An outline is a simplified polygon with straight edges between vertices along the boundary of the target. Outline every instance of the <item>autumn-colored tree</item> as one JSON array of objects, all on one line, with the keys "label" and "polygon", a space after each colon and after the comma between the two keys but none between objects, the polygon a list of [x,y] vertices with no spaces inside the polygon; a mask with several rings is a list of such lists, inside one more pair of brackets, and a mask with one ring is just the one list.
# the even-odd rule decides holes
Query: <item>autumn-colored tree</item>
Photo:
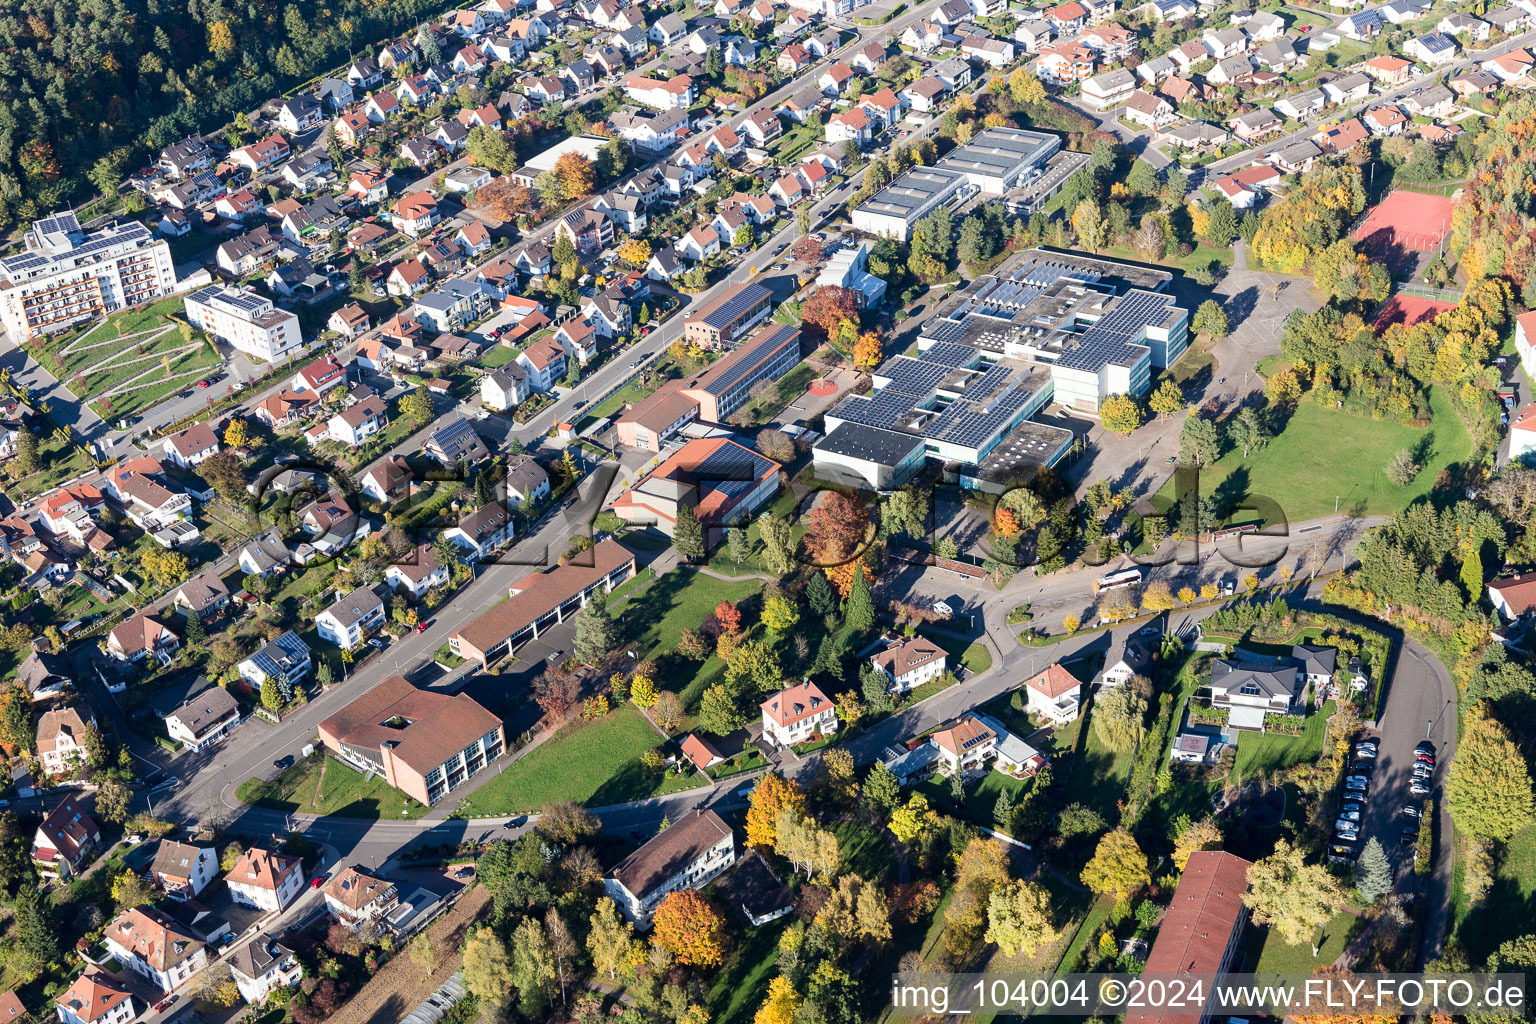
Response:
[{"label": "autumn-colored tree", "polygon": [[721,963],[724,955],[725,924],[723,918],[705,898],[694,889],[681,889],[666,896],[656,909],[653,920],[653,941],[671,953],[678,963],[701,968],[713,967]]},{"label": "autumn-colored tree", "polygon": [[838,286],[825,286],[816,289],[804,302],[801,309],[802,324],[816,328],[822,335],[830,337],[835,336],[845,321],[857,322],[859,308],[857,294],[850,289]]},{"label": "autumn-colored tree", "polygon": [[791,252],[796,260],[811,265],[817,264],[824,258],[824,247],[822,242],[813,236],[809,235],[804,235],[794,243]]},{"label": "autumn-colored tree", "polygon": [[993,530],[1002,537],[1011,538],[1018,536],[1021,531],[1017,518],[1013,511],[1006,507],[999,505],[993,515]]},{"label": "autumn-colored tree", "polygon": [[741,612],[737,606],[728,601],[723,601],[714,608],[714,616],[719,623],[722,631],[731,634],[740,634],[742,626]]},{"label": "autumn-colored tree", "polygon": [[1530,821],[1533,814],[1532,781],[1524,756],[1509,729],[1492,714],[1492,710],[1486,702],[1477,702],[1466,712],[1462,739],[1448,773],[1446,784],[1446,804],[1458,830],[1485,840],[1506,841]]},{"label": "autumn-colored tree", "polygon": [[1080,875],[1082,883],[1095,893],[1125,898],[1150,882],[1148,859],[1128,830],[1122,827],[1105,834],[1100,841],[1094,855],[1084,867]]},{"label": "autumn-colored tree", "polygon": [[652,247],[644,238],[632,237],[626,239],[618,246],[617,255],[619,261],[632,268],[641,268],[647,265],[652,257]]},{"label": "autumn-colored tree", "polygon": [[920,793],[913,793],[907,803],[893,811],[887,826],[893,835],[902,842],[912,845],[927,835],[938,830],[941,822],[937,813],[930,809],[926,798]]},{"label": "autumn-colored tree", "polygon": [[1184,604],[1188,604],[1193,602],[1197,595],[1194,589],[1187,585],[1180,588],[1177,594],[1179,601]]},{"label": "autumn-colored tree", "polygon": [[1113,395],[1100,402],[1100,413],[1101,421],[1106,429],[1123,437],[1127,436],[1141,426],[1144,418],[1141,404],[1131,395]]},{"label": "autumn-colored tree", "polygon": [[787,807],[803,811],[805,804],[805,794],[796,783],[787,780],[776,772],[770,772],[761,778],[751,794],[745,822],[747,844],[762,849],[771,849],[775,846],[777,824],[780,812]]},{"label": "autumn-colored tree", "polygon": [[792,1024],[802,1000],[788,979],[781,975],[776,977],[770,982],[766,999],[754,1017],[754,1024]]},{"label": "autumn-colored tree", "polygon": [[863,498],[846,494],[840,491],[825,491],[806,518],[807,530],[804,541],[816,564],[827,566],[841,565],[854,558],[869,535],[869,509]]},{"label": "autumn-colored tree", "polygon": [[1200,595],[1203,599],[1208,600],[1214,599],[1219,593],[1219,588],[1213,583],[1201,584],[1200,591]]},{"label": "autumn-colored tree", "polygon": [[475,206],[501,222],[509,222],[532,212],[537,206],[532,190],[525,185],[516,183],[508,176],[503,175],[494,179],[478,190],[475,195]]},{"label": "autumn-colored tree", "polygon": [[1288,369],[1274,375],[1267,380],[1265,387],[1266,397],[1272,402],[1278,404],[1293,404],[1300,399],[1302,391],[1296,372]]},{"label": "autumn-colored tree", "polygon": [[594,163],[579,153],[569,152],[560,156],[556,162],[553,171],[559,181],[566,201],[573,202],[583,199],[592,194],[596,186],[596,175]]},{"label": "autumn-colored tree", "polygon": [[1170,610],[1176,605],[1167,582],[1160,580],[1149,583],[1144,589],[1142,595],[1142,607],[1148,611],[1159,612]]},{"label": "autumn-colored tree", "polygon": [[986,940],[996,943],[1006,956],[1033,956],[1039,948],[1056,938],[1049,893],[1041,886],[1032,882],[1017,880],[995,888],[989,895]]},{"label": "autumn-colored tree", "polygon": [[1212,818],[1205,818],[1190,825],[1177,835],[1174,846],[1173,861],[1178,870],[1183,871],[1190,857],[1193,852],[1221,849],[1223,837],[1220,829]]},{"label": "autumn-colored tree", "polygon": [[1074,613],[1067,613],[1063,619],[1063,627],[1068,634],[1075,633],[1081,624],[1080,617]]},{"label": "autumn-colored tree", "polygon": [[1242,899],[1256,923],[1270,925],[1287,944],[1299,946],[1329,921],[1348,896],[1345,888],[1322,864],[1308,863],[1304,850],[1283,838],[1277,841],[1273,854],[1250,865],[1248,872],[1249,889]]},{"label": "autumn-colored tree", "polygon": [[858,369],[866,372],[875,368],[880,363],[882,356],[881,344],[878,332],[874,331],[866,331],[859,335],[854,347],[853,356],[854,365]]}]

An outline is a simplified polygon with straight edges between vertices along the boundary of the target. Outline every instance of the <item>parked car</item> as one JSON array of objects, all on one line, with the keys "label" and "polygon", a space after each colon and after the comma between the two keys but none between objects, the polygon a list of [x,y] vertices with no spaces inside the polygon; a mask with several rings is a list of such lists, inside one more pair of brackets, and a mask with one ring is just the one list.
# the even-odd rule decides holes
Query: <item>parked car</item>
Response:
[{"label": "parked car", "polygon": [[1377,745],[1373,742],[1363,742],[1356,745],[1355,754],[1356,758],[1369,759],[1375,759],[1378,755],[1378,750]]},{"label": "parked car", "polygon": [[1418,742],[1415,748],[1416,752],[1426,752],[1432,755],[1435,753],[1435,744],[1430,740],[1426,739]]},{"label": "parked car", "polygon": [[1353,841],[1359,839],[1359,834],[1357,830],[1353,828],[1337,828],[1335,834],[1337,838]]},{"label": "parked car", "polygon": [[1428,796],[1431,791],[1424,781],[1416,779],[1410,784],[1410,794],[1417,796]]},{"label": "parked car", "polygon": [[1357,784],[1361,786],[1367,785],[1369,781],[1368,776],[1361,774],[1347,776],[1345,780],[1347,786],[1353,784]]},{"label": "parked car", "polygon": [[1422,810],[1420,806],[1415,804],[1405,804],[1401,809],[1401,813],[1406,816],[1419,819],[1422,815]]},{"label": "parked car", "polygon": [[327,879],[328,875],[323,873],[317,875],[311,880],[310,887],[312,889],[320,889]]},{"label": "parked car", "polygon": [[1223,596],[1234,596],[1236,585],[1234,580],[1227,580],[1223,586],[1222,592]]},{"label": "parked car", "polygon": [[1400,844],[1406,846],[1415,846],[1417,843],[1419,830],[1417,826],[1405,826],[1400,833]]}]

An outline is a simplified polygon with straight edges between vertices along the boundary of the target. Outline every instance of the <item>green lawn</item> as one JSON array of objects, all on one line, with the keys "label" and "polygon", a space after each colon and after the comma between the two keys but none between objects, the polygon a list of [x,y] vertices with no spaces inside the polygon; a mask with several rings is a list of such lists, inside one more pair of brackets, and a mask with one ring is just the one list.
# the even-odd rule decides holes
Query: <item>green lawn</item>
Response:
[{"label": "green lawn", "polygon": [[[1481,965],[1501,943],[1531,933],[1532,906],[1536,904],[1536,824],[1528,824],[1513,836],[1496,855],[1497,861],[1492,888],[1477,905],[1468,908],[1464,898],[1458,898],[1453,905],[1453,936],[1465,949],[1469,962]],[[1449,837],[1441,836],[1441,849],[1448,853]]]},{"label": "green lawn", "polygon": [[869,881],[884,883],[890,883],[896,881],[896,865],[890,844],[884,837],[869,827],[853,821],[842,821],[834,824],[833,831],[837,838],[842,871],[857,874]]},{"label": "green lawn", "polygon": [[684,790],[701,784],[697,775],[649,774],[640,763],[640,755],[663,742],[637,708],[625,703],[597,722],[572,722],[470,795],[453,815],[460,818],[509,815],[536,811],[545,803],[568,799],[587,806],[606,806]]},{"label": "green lawn", "polygon": [[1314,760],[1322,753],[1323,737],[1327,719],[1333,712],[1334,702],[1328,701],[1321,712],[1314,712],[1308,716],[1303,733],[1297,736],[1268,733],[1243,732],[1239,734],[1236,767],[1243,778],[1250,779],[1257,773],[1280,770],[1308,760]]},{"label": "green lawn", "polygon": [[502,367],[515,360],[519,353],[518,349],[509,346],[497,344],[489,351],[484,353],[475,361],[481,366],[488,369],[494,369]]},{"label": "green lawn", "polygon": [[985,645],[948,634],[919,629],[919,633],[945,650],[947,657],[947,662],[951,667],[957,662],[972,676],[988,670],[992,667],[991,654]]},{"label": "green lawn", "polygon": [[[1268,445],[1244,459],[1240,451],[1232,450],[1200,474],[1202,493],[1212,493],[1223,487],[1244,494],[1274,499],[1292,523],[1332,514],[1336,508],[1361,515],[1393,513],[1429,493],[1441,470],[1470,456],[1471,440],[1445,395],[1438,389],[1431,391],[1432,423],[1427,428],[1417,429],[1322,407],[1309,400],[1302,400],[1283,429]],[[1429,450],[1420,473],[1409,485],[1400,487],[1389,482],[1383,467],[1402,449],[1417,449],[1421,444]],[[1172,480],[1159,494],[1165,500],[1173,501]],[[1347,452],[1341,448],[1340,439],[1347,439]]]},{"label": "green lawn", "polygon": [[[959,810],[960,816],[975,824],[990,828],[995,827],[994,808],[999,795],[1005,790],[1009,792],[1016,806],[1024,792],[1032,783],[1028,780],[1016,779],[997,771],[990,771],[981,780],[968,788],[963,805]],[[933,777],[919,784],[916,788],[925,795],[933,806],[952,811],[954,807],[948,778]]]},{"label": "green lawn", "polygon": [[[1188,256],[1165,257],[1153,262],[1187,271],[1201,267],[1209,267],[1213,262],[1223,267],[1230,267],[1233,261],[1233,251],[1231,247],[1218,248],[1201,241]],[[1144,255],[1133,247],[1109,245],[1099,251],[1103,256],[1139,262],[1147,262]]]},{"label": "green lawn", "polygon": [[1305,941],[1293,946],[1285,943],[1275,929],[1267,930],[1254,973],[1279,973],[1297,975],[1311,974],[1319,968],[1331,965],[1343,951],[1349,939],[1363,927],[1363,921],[1347,911],[1340,911],[1323,927],[1323,942],[1316,957],[1312,956],[1312,945]]},{"label": "green lawn", "polygon": [[[761,581],[730,582],[717,579],[686,569],[676,569],[659,578],[646,589],[643,601],[627,602],[618,614],[632,649],[643,659],[660,659],[674,651],[683,629],[696,629],[706,616],[722,601],[736,602],[763,589]],[[724,663],[712,655],[701,664],[670,658],[669,667],[687,673],[678,678],[668,674],[658,685],[677,692],[689,710],[695,709],[704,689],[713,684],[724,671]]]},{"label": "green lawn", "polygon": [[780,936],[793,918],[782,918],[758,928],[744,928],[742,941],[734,945],[715,974],[707,999],[711,1019],[718,1024],[749,1024],[761,1004],[770,980],[779,973],[777,963]]},{"label": "green lawn", "polygon": [[268,783],[252,778],[239,787],[237,794],[243,802],[287,812],[369,819],[400,818],[418,818],[428,809],[390,786],[380,777],[368,778],[354,768],[332,758],[322,756],[303,760]]},{"label": "green lawn", "polygon": [[[1131,751],[1116,752],[1104,747],[1088,723],[1092,713],[1090,708],[1089,717],[1082,717],[1056,734],[1058,754],[1055,769],[1058,778],[1064,770],[1071,772],[1065,788],[1064,803],[1082,803],[1095,809],[1112,821],[1132,766]],[[1079,737],[1085,728],[1086,732],[1081,751],[1077,750]],[[1069,750],[1071,755],[1063,756]]]}]

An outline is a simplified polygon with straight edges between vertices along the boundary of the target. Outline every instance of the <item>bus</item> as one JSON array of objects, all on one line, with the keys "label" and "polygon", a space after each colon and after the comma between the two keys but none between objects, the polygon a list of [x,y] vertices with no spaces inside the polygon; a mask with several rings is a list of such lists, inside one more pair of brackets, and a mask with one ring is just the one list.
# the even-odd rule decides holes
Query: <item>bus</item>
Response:
[{"label": "bus", "polygon": [[1109,573],[1099,578],[1094,585],[1094,593],[1138,585],[1142,582],[1143,574],[1140,568],[1133,567]]}]

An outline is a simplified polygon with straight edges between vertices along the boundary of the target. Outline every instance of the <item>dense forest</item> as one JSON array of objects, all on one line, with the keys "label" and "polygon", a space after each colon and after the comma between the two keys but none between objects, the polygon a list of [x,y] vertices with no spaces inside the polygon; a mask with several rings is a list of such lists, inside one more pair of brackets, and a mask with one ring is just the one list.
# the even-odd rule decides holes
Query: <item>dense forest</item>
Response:
[{"label": "dense forest", "polygon": [[1532,217],[1536,215],[1536,101],[1522,98],[1503,104],[1491,124],[1477,138],[1473,170],[1453,214],[1450,250],[1459,259],[1464,276],[1470,281],[1482,276],[1508,276],[1514,283],[1526,307],[1536,304],[1536,243],[1533,239]]},{"label": "dense forest", "polygon": [[240,111],[251,111],[267,99],[437,12],[440,0],[333,0],[305,6],[261,0],[18,0],[0,9],[0,225],[2,231],[58,206],[82,202],[98,191],[109,194],[152,153],[195,130],[211,131]]}]

